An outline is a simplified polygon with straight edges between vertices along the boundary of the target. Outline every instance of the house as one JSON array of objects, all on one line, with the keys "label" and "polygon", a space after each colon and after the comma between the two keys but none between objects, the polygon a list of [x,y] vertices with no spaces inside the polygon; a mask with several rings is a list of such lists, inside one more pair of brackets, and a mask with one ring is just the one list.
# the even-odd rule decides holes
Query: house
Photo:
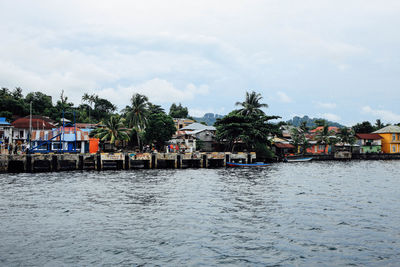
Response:
[{"label": "house", "polygon": [[282,158],[288,155],[292,154],[296,154],[296,149],[294,145],[290,144],[289,140],[282,138],[275,137],[271,139],[272,145],[272,149],[275,154],[276,155]]},{"label": "house", "polygon": [[174,118],[173,120],[175,124],[176,129],[179,130],[189,125],[194,123],[195,121],[191,119],[181,118]]},{"label": "house", "polygon": [[385,153],[400,153],[400,127],[391,125],[383,128],[372,133],[377,134],[378,134],[382,137],[381,141],[382,145],[382,152]]},{"label": "house", "polygon": [[379,134],[373,133],[365,133],[367,134],[361,133],[359,133],[354,136],[358,139],[357,140],[356,144],[360,146],[360,153],[380,153],[382,149],[382,144],[381,139],[383,139]]},{"label": "house", "polygon": [[[333,126],[329,126],[328,129],[328,131],[331,131],[335,133],[335,134],[339,133],[340,129],[337,127]],[[312,130],[310,130],[310,133],[315,134],[319,131],[323,131],[324,126],[323,128],[323,126],[319,126]]]},{"label": "house", "polygon": [[[198,123],[192,123],[178,130],[173,137],[168,143],[175,145],[179,145],[180,149],[184,149],[186,151],[194,151],[200,148],[203,152],[204,151],[210,152],[214,150],[215,144],[215,138],[216,128],[212,126],[209,126]],[[199,147],[199,143],[201,144],[201,148]]]},{"label": "house", "polygon": [[32,133],[31,144],[32,152],[37,153],[62,152],[85,153],[96,153],[98,150],[98,139],[89,137],[91,129],[83,129],[72,127],[61,127],[48,130],[33,130]]},{"label": "house", "polygon": [[5,144],[10,143],[8,142],[12,141],[12,134],[13,126],[8,122],[7,122],[5,117],[0,117],[0,143]]},{"label": "house", "polygon": [[54,121],[49,118],[44,116],[34,115],[32,118],[32,120],[30,116],[23,117],[18,119],[11,123],[13,127],[13,133],[12,137],[13,141],[20,144],[28,142],[27,141],[29,136],[29,132],[32,126],[32,130],[50,130],[56,127],[56,125]]}]

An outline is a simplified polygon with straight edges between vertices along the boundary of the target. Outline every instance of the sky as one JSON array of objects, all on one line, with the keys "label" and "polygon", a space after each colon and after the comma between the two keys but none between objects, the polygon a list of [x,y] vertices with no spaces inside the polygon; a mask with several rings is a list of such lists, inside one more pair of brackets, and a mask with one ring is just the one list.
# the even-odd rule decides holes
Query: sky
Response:
[{"label": "sky", "polygon": [[400,15],[400,0],[375,1],[369,0],[305,0],[301,1],[283,0],[241,0],[196,1],[178,0],[160,1],[148,0],[144,1],[58,0],[45,1],[1,0],[0,15],[2,19],[0,26],[0,86],[9,88],[22,87],[24,93],[40,91],[52,96],[54,102],[59,99],[62,89],[72,102],[80,104],[83,93],[96,94],[111,101],[121,109],[128,105],[133,93],[146,94],[152,103],[159,104],[167,110],[173,102],[187,106],[191,116],[201,116],[209,112],[225,115],[234,109],[236,101],[243,101],[246,92],[255,91],[263,96],[262,102],[270,106],[264,111],[270,115],[279,115],[285,120],[298,116],[321,117],[350,126],[360,121],[381,119],[384,123],[400,123],[400,117]]}]

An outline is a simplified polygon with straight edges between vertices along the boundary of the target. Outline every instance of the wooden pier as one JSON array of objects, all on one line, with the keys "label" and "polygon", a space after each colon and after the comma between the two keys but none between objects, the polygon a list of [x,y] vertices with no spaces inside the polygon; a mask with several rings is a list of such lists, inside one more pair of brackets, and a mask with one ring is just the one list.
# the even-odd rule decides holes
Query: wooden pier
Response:
[{"label": "wooden pier", "polygon": [[257,158],[254,152],[248,153],[240,152],[236,153],[222,152],[204,153],[196,152],[194,153],[132,153],[112,153],[90,154],[39,154],[17,155],[0,155],[0,172],[8,172],[12,173],[25,172],[51,172],[81,170],[96,170],[98,171],[107,170],[153,169],[168,168],[180,169],[183,168],[212,168],[225,167],[227,162],[251,163]]}]

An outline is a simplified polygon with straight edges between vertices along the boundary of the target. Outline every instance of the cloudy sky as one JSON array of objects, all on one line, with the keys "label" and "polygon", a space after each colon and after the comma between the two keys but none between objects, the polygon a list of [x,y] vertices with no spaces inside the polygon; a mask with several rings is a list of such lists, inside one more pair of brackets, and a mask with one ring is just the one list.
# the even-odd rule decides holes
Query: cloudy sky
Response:
[{"label": "cloudy sky", "polygon": [[386,122],[400,122],[400,0],[375,1],[369,0],[312,0],[294,1],[290,0],[194,1],[181,0],[111,1],[92,0],[78,1],[12,1],[2,0],[0,4],[0,15],[2,19],[0,26],[0,86],[9,88],[22,87],[25,93],[40,90],[58,99],[62,88],[73,103],[80,104],[83,93],[95,93],[110,100],[120,108],[125,107],[134,92],[146,94],[151,101],[168,109],[172,102],[179,102],[188,107],[192,116],[201,116],[206,112],[225,114],[232,110],[236,101],[242,101],[247,90],[261,93],[269,107],[265,112],[288,119],[295,115],[308,115],[312,117],[322,117],[348,125],[365,120],[373,122],[379,118]]}]

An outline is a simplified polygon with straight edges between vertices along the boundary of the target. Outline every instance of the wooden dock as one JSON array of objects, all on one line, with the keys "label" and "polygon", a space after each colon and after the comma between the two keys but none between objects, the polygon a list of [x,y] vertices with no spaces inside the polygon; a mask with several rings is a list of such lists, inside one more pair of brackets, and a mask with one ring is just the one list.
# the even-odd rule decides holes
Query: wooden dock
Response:
[{"label": "wooden dock", "polygon": [[0,172],[9,172],[13,173],[24,172],[51,172],[81,170],[96,170],[98,171],[107,170],[153,169],[168,168],[180,169],[183,168],[212,168],[225,167],[227,162],[251,163],[257,158],[254,152],[248,153],[240,152],[236,153],[222,152],[204,153],[196,152],[194,153],[132,153],[112,153],[90,154],[41,154],[19,155],[0,155]]}]

